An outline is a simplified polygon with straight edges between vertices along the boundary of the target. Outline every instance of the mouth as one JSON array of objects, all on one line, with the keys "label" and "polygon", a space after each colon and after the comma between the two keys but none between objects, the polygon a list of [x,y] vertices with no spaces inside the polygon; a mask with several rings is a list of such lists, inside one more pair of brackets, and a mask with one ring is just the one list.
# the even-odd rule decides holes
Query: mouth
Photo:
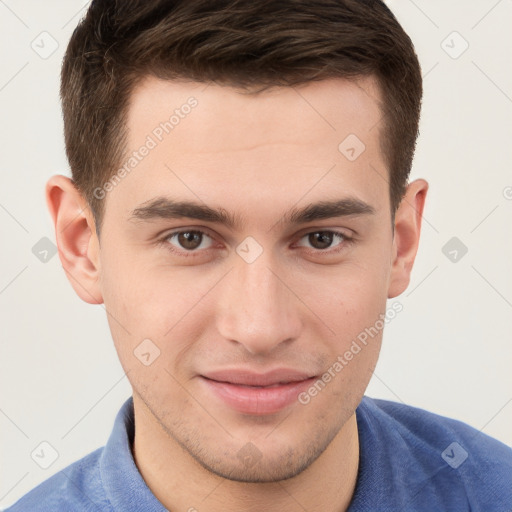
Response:
[{"label": "mouth", "polygon": [[240,413],[252,415],[263,415],[274,414],[297,402],[297,396],[317,378],[306,373],[288,369],[279,369],[262,374],[237,370],[214,372],[199,376],[210,394],[217,401]]}]

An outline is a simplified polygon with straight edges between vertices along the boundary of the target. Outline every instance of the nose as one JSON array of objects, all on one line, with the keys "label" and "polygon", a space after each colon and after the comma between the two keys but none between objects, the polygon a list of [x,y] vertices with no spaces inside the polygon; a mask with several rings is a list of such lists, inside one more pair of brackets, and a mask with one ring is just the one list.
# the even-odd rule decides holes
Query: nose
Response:
[{"label": "nose", "polygon": [[264,253],[255,261],[249,264],[240,258],[235,263],[235,267],[230,273],[220,292],[217,304],[217,327],[220,334],[225,339],[242,344],[251,355],[263,355],[271,352],[283,343],[296,339],[300,333],[302,321],[300,311],[301,302],[294,295],[288,273],[278,266]]}]

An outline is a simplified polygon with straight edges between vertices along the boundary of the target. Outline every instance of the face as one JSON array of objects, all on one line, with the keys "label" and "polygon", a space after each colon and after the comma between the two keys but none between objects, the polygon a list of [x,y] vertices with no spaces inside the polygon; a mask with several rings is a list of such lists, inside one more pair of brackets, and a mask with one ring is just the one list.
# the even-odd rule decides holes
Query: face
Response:
[{"label": "face", "polygon": [[385,315],[394,250],[388,184],[382,178],[387,172],[379,141],[379,91],[371,79],[350,82],[340,79],[317,82],[294,88],[277,88],[254,94],[222,86],[148,79],[134,91],[128,114],[127,164],[116,183],[108,183],[100,241],[98,285],[107,311],[115,346],[134,391],[135,406],[147,410],[156,429],[161,429],[204,467],[220,476],[241,481],[273,481],[294,476],[309,466],[339,434],[361,400],[377,360],[381,342],[381,331],[356,350],[352,342]]}]

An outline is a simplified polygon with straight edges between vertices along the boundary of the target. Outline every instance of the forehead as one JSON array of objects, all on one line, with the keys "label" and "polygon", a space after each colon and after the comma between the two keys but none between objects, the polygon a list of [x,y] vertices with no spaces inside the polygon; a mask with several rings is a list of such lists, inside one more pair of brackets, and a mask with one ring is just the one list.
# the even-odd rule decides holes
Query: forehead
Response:
[{"label": "forehead", "polygon": [[[128,124],[134,136],[140,131],[152,133],[160,122],[169,121],[174,113],[172,139],[179,143],[183,151],[205,152],[209,151],[218,153],[224,149],[251,149],[257,145],[285,142],[309,144],[313,141],[324,140],[326,136],[334,143],[350,130],[367,140],[371,134],[367,133],[381,118],[379,86],[372,77],[351,81],[344,79],[334,79],[318,81],[291,87],[274,87],[258,92],[247,91],[229,86],[191,82],[161,80],[149,76],[133,90],[128,111]],[[196,99],[197,107],[188,110],[187,103]],[[193,120],[183,122],[188,116]]]},{"label": "forehead", "polygon": [[202,201],[213,207],[223,207],[241,216],[264,207],[278,216],[278,206],[290,206],[302,200],[336,199],[344,195],[358,198],[374,205],[376,210],[387,207],[388,187],[379,134],[381,117],[379,89],[372,77],[358,80],[330,79],[294,87],[276,87],[257,93],[250,93],[228,86],[147,78],[133,91],[127,114],[127,147],[125,155],[123,177],[108,195],[107,206],[123,209],[126,214],[153,197],[165,195]]}]

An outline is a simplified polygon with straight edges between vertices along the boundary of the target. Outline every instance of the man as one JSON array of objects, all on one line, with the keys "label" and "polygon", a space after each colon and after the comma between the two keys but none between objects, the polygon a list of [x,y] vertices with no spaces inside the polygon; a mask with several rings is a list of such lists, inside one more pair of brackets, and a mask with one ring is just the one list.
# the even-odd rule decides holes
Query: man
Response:
[{"label": "man", "polygon": [[61,90],[67,152],[74,179],[55,175],[47,184],[47,200],[54,223],[61,262],[76,293],[89,304],[105,303],[113,341],[134,393],[120,410],[108,443],[38,486],[8,510],[281,511],[511,510],[512,504],[512,453],[509,448],[462,423],[416,409],[363,396],[378,358],[384,324],[395,308],[385,303],[406,290],[419,241],[421,218],[428,186],[424,179],[407,183],[417,135],[422,89],[419,65],[411,41],[381,1],[168,1],[94,2],[71,38],[63,65]]}]

